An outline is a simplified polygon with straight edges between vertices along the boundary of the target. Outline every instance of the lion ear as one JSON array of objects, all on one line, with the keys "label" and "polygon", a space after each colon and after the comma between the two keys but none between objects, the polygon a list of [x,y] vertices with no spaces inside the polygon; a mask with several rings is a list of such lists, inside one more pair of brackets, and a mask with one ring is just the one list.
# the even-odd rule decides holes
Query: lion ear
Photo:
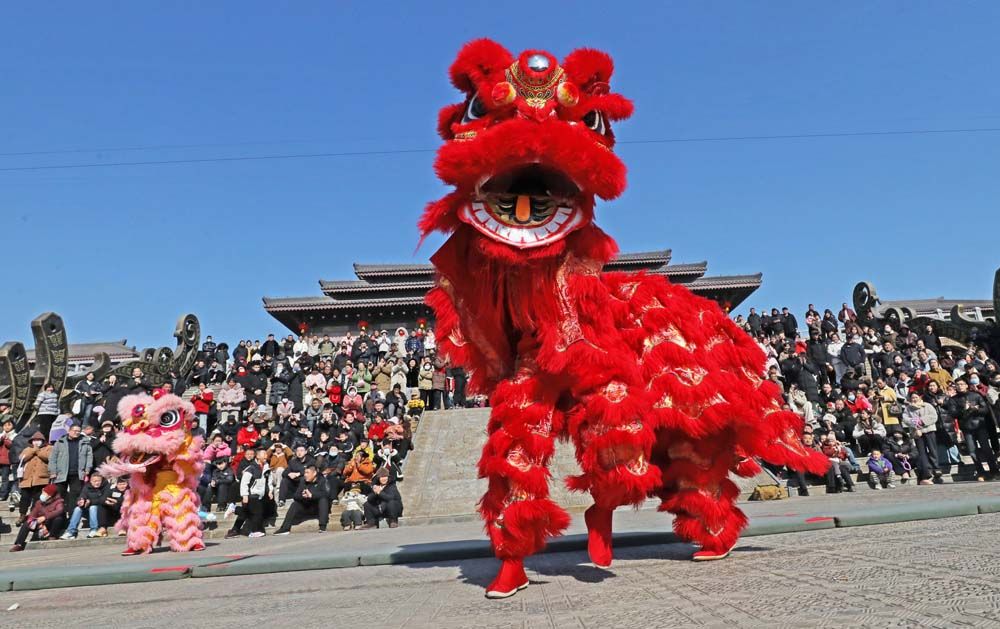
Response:
[{"label": "lion ear", "polygon": [[476,91],[485,89],[484,93],[489,94],[495,83],[503,79],[503,73],[513,62],[513,57],[509,51],[497,42],[484,38],[471,41],[463,46],[452,65],[449,72],[451,81],[456,88],[470,94]]},{"label": "lion ear", "polygon": [[565,59],[562,65],[565,72],[569,79],[578,86],[581,92],[592,94],[603,94],[609,92],[609,82],[614,70],[613,61],[609,55],[601,51],[588,48],[582,48],[571,52]]}]

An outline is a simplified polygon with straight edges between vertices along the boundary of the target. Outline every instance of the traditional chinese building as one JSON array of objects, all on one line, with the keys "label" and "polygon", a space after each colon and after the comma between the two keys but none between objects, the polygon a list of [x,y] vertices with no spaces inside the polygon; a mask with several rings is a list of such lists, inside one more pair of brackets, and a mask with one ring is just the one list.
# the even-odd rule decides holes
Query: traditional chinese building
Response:
[{"label": "traditional chinese building", "polygon": [[[349,330],[356,330],[360,321],[367,321],[373,329],[413,328],[421,317],[431,322],[434,313],[423,303],[426,293],[434,286],[435,272],[431,264],[353,264],[357,280],[319,280],[322,296],[308,297],[263,297],[264,309],[295,334],[304,330],[318,334],[342,335]],[[715,300],[728,310],[741,303],[761,285],[761,274],[730,276],[706,276],[707,262],[671,264],[671,250],[622,254],[606,264],[605,271],[640,271],[668,277],[671,282],[684,285],[695,293]]]}]

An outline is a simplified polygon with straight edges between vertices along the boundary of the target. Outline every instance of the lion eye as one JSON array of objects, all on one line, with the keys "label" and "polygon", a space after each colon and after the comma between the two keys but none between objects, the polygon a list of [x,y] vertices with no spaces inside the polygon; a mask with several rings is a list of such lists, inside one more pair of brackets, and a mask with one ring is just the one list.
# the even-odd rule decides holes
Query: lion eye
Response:
[{"label": "lion eye", "polygon": [[603,115],[600,112],[593,110],[584,115],[582,122],[589,128],[597,133],[604,135],[606,132],[606,126]]},{"label": "lion eye", "polygon": [[172,427],[178,424],[180,420],[180,414],[175,410],[168,410],[161,415],[159,421],[161,427],[167,428]]},{"label": "lion eye", "polygon": [[466,108],[462,121],[463,124],[479,119],[486,114],[486,109],[478,95],[473,95]]}]

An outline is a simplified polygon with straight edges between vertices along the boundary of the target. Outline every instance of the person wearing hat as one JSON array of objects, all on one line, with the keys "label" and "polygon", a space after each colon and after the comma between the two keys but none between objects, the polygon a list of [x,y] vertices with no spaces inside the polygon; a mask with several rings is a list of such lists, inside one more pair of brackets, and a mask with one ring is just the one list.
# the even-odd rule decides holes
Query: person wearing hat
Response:
[{"label": "person wearing hat", "polygon": [[19,511],[20,517],[18,524],[22,523],[30,508],[42,492],[42,488],[49,484],[50,480],[48,465],[52,450],[52,446],[47,443],[45,437],[40,431],[36,431],[31,437],[28,446],[21,452],[19,463],[23,471],[20,484],[21,496],[19,504]]},{"label": "person wearing hat", "polygon": [[366,529],[379,528],[379,521],[384,518],[390,528],[396,528],[403,511],[403,505],[401,497],[395,483],[389,483],[389,472],[383,472],[375,478],[369,495],[364,505],[365,520],[366,524],[361,528]]},{"label": "person wearing hat", "polygon": [[34,504],[21,525],[14,544],[9,552],[16,552],[23,551],[30,535],[32,540],[40,540],[56,538],[65,523],[65,508],[63,500],[56,485],[50,483],[42,487]]},{"label": "person wearing hat", "polygon": [[11,463],[11,449],[17,434],[14,428],[14,417],[7,412],[9,405],[6,400],[0,400],[0,502],[7,500],[10,495],[12,483],[11,479],[13,467]]}]

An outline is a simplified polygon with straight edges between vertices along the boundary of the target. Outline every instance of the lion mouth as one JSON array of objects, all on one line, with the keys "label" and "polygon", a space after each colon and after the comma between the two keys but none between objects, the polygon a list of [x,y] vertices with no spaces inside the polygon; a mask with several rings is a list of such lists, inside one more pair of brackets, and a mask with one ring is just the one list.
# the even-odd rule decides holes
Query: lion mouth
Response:
[{"label": "lion mouth", "polygon": [[487,178],[477,186],[475,199],[459,213],[459,218],[489,237],[520,248],[541,246],[558,240],[582,224],[582,219],[574,200],[581,190],[570,178],[560,171],[538,164],[530,164]]},{"label": "lion mouth", "polygon": [[133,465],[147,468],[156,463],[161,459],[161,455],[148,453],[135,453],[128,458],[128,462]]}]

